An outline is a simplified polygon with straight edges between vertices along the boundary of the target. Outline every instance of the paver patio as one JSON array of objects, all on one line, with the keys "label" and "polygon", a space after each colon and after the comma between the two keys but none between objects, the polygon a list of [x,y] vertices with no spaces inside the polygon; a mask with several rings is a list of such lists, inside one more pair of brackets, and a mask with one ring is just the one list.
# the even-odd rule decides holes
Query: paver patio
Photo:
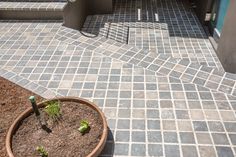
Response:
[{"label": "paver patio", "polygon": [[188,60],[204,65],[221,68],[221,65],[209,41],[207,36],[193,11],[187,1],[179,0],[134,0],[130,1],[124,0],[115,0],[114,13],[107,15],[100,15],[88,16],[83,28],[83,31],[95,34],[99,34],[105,37],[134,46],[148,50],[159,54],[163,54],[174,57]]},{"label": "paver patio", "polygon": [[[109,19],[113,22],[119,24],[114,27],[116,36],[105,38],[102,31],[98,37],[88,37],[75,30],[62,26],[62,21],[14,21],[4,20],[0,21],[0,75],[46,98],[63,95],[83,97],[96,102],[106,115],[111,130],[105,149],[100,156],[146,156],[169,157],[236,157],[236,117],[235,113],[236,107],[236,75],[224,72],[207,37],[191,9],[179,0],[173,1],[156,0],[152,1],[137,0],[133,1],[117,0],[115,4],[115,10],[113,15],[99,15],[90,17],[86,20],[103,17]],[[139,21],[135,11],[138,7],[149,10],[153,8],[151,21]],[[119,27],[124,33],[124,28],[128,25],[132,26],[135,22],[135,27],[130,32],[128,44],[119,39]],[[143,28],[142,25],[149,24],[153,27],[155,8],[158,12],[159,19],[164,21],[154,23],[160,27]],[[156,41],[151,48],[146,46],[152,39],[152,33],[157,39],[161,32],[161,39]],[[85,26],[92,29],[99,24],[95,23],[89,27],[86,22],[83,30],[92,33],[89,29],[85,30]],[[139,32],[143,33],[148,35],[140,36]],[[145,40],[142,44],[137,40]],[[175,31],[172,37],[170,31]],[[164,23],[173,25],[168,27]],[[106,25],[106,20],[101,22]],[[173,19],[172,14],[177,18]],[[173,51],[178,48],[178,52]]]}]

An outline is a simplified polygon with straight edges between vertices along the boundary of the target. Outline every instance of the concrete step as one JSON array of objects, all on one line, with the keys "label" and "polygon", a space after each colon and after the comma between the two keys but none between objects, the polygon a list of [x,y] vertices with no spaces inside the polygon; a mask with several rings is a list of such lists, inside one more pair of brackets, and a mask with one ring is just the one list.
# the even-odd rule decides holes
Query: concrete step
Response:
[{"label": "concrete step", "polygon": [[38,0],[40,1],[32,0],[26,0],[24,1],[0,1],[0,19],[6,19],[25,20],[47,20],[51,19],[56,20],[63,19],[63,10],[64,8],[67,3],[65,0],[54,0],[56,1],[48,0],[49,1],[43,0]]}]

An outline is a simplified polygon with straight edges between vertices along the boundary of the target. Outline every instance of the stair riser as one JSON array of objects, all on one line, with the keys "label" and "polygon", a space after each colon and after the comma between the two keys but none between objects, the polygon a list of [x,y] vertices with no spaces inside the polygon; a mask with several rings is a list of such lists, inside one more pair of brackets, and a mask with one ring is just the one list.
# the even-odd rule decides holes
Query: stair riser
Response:
[{"label": "stair riser", "polygon": [[23,10],[3,10],[5,11],[0,11],[0,19],[8,19],[25,20],[59,20],[63,19],[63,12],[61,11],[41,11]]}]

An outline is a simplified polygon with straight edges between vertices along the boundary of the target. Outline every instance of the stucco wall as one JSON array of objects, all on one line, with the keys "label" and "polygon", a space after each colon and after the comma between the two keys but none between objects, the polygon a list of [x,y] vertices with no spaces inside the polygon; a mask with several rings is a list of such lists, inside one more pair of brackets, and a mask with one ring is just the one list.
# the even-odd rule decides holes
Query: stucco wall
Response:
[{"label": "stucco wall", "polygon": [[77,0],[73,3],[71,3],[69,2],[64,9],[63,15],[64,17],[64,26],[66,26],[70,28],[77,29],[79,30],[82,27],[85,20],[88,15],[100,14],[104,14],[111,13],[112,11],[112,0]]},{"label": "stucco wall", "polygon": [[83,25],[84,22],[86,18],[89,13],[89,10],[87,8],[87,1],[83,0],[77,0],[76,2],[72,3],[68,3],[64,9],[63,13],[64,15],[64,21],[63,25],[70,28],[76,29],[80,29]]}]

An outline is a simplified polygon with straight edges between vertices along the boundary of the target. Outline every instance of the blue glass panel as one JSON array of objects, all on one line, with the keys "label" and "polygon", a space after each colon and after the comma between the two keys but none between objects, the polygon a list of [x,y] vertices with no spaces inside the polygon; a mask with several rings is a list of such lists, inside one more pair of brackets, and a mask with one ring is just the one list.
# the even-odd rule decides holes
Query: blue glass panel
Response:
[{"label": "blue glass panel", "polygon": [[230,0],[220,0],[220,2],[218,14],[216,28],[219,32],[221,32],[223,27],[224,21],[224,19],[226,15],[228,8]]}]

